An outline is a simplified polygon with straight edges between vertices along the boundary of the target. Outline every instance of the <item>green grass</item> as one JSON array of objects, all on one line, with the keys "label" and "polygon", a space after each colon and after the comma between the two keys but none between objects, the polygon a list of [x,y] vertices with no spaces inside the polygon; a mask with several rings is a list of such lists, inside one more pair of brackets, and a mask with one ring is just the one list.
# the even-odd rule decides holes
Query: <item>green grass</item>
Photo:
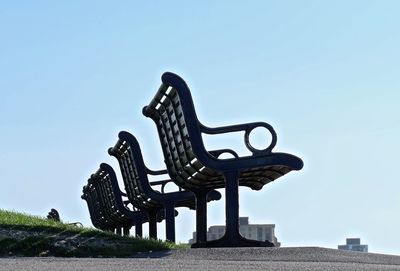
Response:
[{"label": "green grass", "polygon": [[44,218],[27,214],[4,210],[0,209],[0,226],[11,226],[16,227],[21,226],[28,227],[26,226],[33,227],[51,227],[57,229],[61,229],[66,230],[70,229],[73,230],[77,228],[74,226],[52,220],[44,219]]},{"label": "green grass", "polygon": [[35,216],[0,209],[0,256],[51,256],[74,257],[128,257],[133,255],[138,252],[154,251],[174,249],[187,248],[187,245],[179,245],[168,242],[143,238],[123,237],[110,233],[88,228],[78,227],[64,223],[54,221]]}]

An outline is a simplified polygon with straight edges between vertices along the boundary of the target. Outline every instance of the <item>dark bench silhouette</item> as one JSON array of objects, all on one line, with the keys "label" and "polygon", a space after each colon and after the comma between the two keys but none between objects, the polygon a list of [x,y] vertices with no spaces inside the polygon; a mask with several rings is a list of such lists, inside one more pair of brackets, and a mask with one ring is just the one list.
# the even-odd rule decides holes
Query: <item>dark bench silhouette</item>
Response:
[{"label": "dark bench silhouette", "polygon": [[[151,238],[157,238],[157,232],[156,221],[157,213],[161,210],[165,210],[166,228],[166,239],[175,243],[175,217],[174,213],[175,207],[187,207],[191,209],[195,209],[195,197],[193,193],[188,191],[164,192],[164,188],[167,183],[172,182],[170,179],[161,181],[149,182],[148,174],[154,176],[167,174],[166,170],[153,171],[147,168],[144,162],[139,144],[135,137],[127,132],[123,131],[118,134],[119,139],[113,148],[109,148],[109,154],[113,156],[118,160],[126,192],[129,199],[133,206],[148,213],[149,217],[149,234]],[[211,191],[205,201],[217,200],[221,198],[220,192],[215,191]],[[161,185],[161,192],[157,191],[152,188],[153,185]]]},{"label": "dark bench silhouette", "polygon": [[89,185],[85,185],[83,188],[83,193],[81,198],[85,200],[87,204],[89,210],[90,218],[94,227],[104,231],[109,231],[114,233],[118,230],[118,234],[121,234],[120,228],[125,227],[125,224],[131,224],[127,222],[121,225],[119,221],[115,221],[111,218],[108,215],[105,211],[101,197],[93,187]]},{"label": "dark bench silhouette", "polygon": [[[271,125],[263,122],[248,123],[214,128],[207,127],[198,120],[189,88],[183,79],[174,73],[167,72],[162,75],[162,83],[159,89],[149,104],[143,108],[143,114],[153,120],[157,128],[168,172],[175,183],[183,188],[194,192],[196,196],[196,222],[197,242],[191,247],[225,247],[248,246],[273,246],[273,243],[245,239],[239,232],[239,186],[247,186],[254,190],[260,190],[265,185],[293,170],[299,170],[304,166],[301,159],[291,154],[271,152],[277,141],[277,136]],[[207,242],[207,214],[206,197],[209,190],[220,188],[225,188],[226,196],[225,202],[226,228],[225,234],[221,239]],[[205,148],[202,137],[203,133],[212,135],[228,133],[231,132],[244,132],[244,144],[252,154],[248,156],[239,157],[233,150],[223,150],[209,151]],[[248,142],[251,131],[258,127],[265,127],[271,134],[272,140],[269,146],[261,151],[255,148]],[[224,152],[231,153],[235,158],[221,159],[217,158]]]},{"label": "dark bench silhouette", "polygon": [[96,189],[92,185],[86,184],[88,185],[83,186],[81,198],[86,201],[88,208],[90,216],[91,221],[95,228],[105,231],[110,231],[114,232],[116,228],[115,223],[107,219],[104,213],[102,206],[102,201],[101,196]]},{"label": "dark bench silhouette", "polygon": [[[141,211],[128,209],[126,205],[128,201],[124,202],[122,197],[126,195],[119,188],[114,171],[110,170],[111,167],[105,164],[102,164],[97,172],[91,175],[88,181],[88,184],[83,187],[83,193],[82,197],[87,203],[92,223],[98,229],[115,232],[120,235],[122,235],[121,229],[123,229],[123,235],[129,235],[130,228],[134,225],[136,236],[142,237],[142,223],[147,222],[147,217],[145,213]],[[107,172],[102,168],[107,166]]]}]

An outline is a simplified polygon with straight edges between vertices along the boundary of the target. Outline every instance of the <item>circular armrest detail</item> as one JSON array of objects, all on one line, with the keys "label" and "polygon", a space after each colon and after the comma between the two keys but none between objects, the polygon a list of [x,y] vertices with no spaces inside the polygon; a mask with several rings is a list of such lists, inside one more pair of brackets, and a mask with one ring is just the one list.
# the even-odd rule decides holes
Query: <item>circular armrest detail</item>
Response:
[{"label": "circular armrest detail", "polygon": [[[245,136],[244,138],[246,147],[255,155],[269,154],[275,146],[277,141],[277,136],[275,131],[272,126],[266,123],[258,123],[255,125],[250,127],[245,130]],[[256,128],[258,128],[259,127],[263,127],[267,129],[271,134],[272,137],[270,145],[266,148],[260,150],[253,147],[250,143],[249,137],[251,132]]]}]

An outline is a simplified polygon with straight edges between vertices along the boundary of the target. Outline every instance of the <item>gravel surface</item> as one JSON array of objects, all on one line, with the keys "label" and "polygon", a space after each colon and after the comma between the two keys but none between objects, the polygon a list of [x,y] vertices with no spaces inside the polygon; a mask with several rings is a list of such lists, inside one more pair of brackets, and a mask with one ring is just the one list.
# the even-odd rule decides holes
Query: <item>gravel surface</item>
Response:
[{"label": "gravel surface", "polygon": [[231,248],[209,249],[193,249],[139,254],[132,258],[127,259],[103,258],[18,258],[0,258],[0,271],[7,270],[29,270],[36,271],[57,270],[61,271],[78,270],[92,271],[117,270],[213,270],[229,271],[240,270],[320,270],[328,271],[333,270],[400,270],[400,256],[396,256],[368,253],[364,253],[341,251],[332,249],[306,247],[302,248]]}]

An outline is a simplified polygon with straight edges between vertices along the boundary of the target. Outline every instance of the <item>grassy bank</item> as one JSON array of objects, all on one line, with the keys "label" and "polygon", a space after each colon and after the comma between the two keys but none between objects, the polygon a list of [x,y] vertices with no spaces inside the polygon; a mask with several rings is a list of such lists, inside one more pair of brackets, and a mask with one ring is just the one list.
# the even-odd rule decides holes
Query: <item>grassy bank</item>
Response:
[{"label": "grassy bank", "polygon": [[184,246],[161,241],[129,237],[122,237],[114,234],[92,229],[79,227],[34,216],[14,212],[10,211],[0,210],[0,256],[49,256],[72,257],[128,257],[138,252],[184,248]]}]

